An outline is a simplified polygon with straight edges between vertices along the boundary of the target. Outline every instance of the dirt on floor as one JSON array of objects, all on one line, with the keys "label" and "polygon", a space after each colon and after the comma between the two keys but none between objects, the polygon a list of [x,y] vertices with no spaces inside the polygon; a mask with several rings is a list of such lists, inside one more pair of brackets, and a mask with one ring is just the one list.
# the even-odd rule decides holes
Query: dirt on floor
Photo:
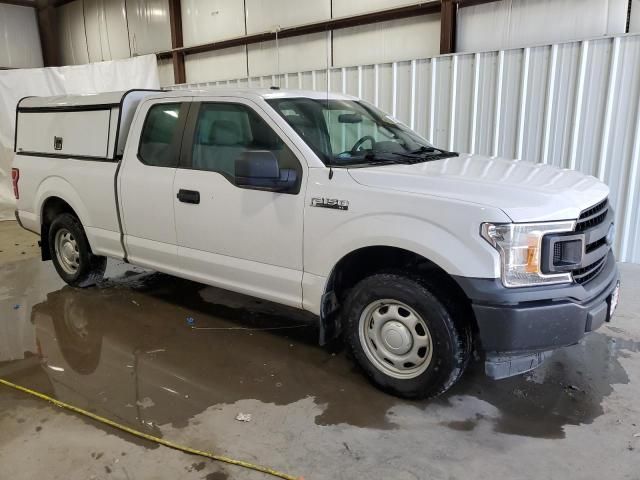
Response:
[{"label": "dirt on floor", "polygon": [[39,236],[22,228],[15,220],[0,221],[0,263],[5,263],[40,256],[40,249],[38,245]]},{"label": "dirt on floor", "polygon": [[[575,345],[556,352],[542,367],[528,374],[496,382],[485,378],[481,364],[474,363],[458,385],[435,401],[408,401],[389,396],[370,385],[343,351],[317,347],[317,329],[296,311],[253,298],[110,261],[104,282],[87,290],[68,287],[58,277],[51,263],[32,258],[0,264],[0,376],[136,429],[184,445],[269,466],[311,480],[369,479],[373,480],[532,479],[640,479],[640,266],[621,264],[622,286],[620,305],[614,320]],[[268,479],[264,475],[164,448],[0,385],[0,478],[19,480],[51,478],[70,480],[103,479]],[[0,250],[19,242],[5,235]]]}]

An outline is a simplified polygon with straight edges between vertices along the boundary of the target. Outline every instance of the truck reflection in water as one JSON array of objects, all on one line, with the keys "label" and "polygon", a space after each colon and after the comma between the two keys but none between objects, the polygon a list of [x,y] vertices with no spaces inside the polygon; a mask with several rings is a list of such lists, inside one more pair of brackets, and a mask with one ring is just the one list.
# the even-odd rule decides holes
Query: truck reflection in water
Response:
[{"label": "truck reflection in water", "polygon": [[[87,291],[66,287],[48,294],[46,300],[33,308],[32,319],[42,357],[42,369],[48,378],[13,377],[19,384],[42,386],[57,398],[120,422],[160,436],[159,426],[170,424],[178,428],[186,426],[191,418],[208,409],[247,399],[284,406],[311,396],[321,408],[308,411],[317,425],[343,425],[394,430],[403,414],[429,415],[433,408],[436,418],[470,415],[469,422],[441,422],[448,428],[470,430],[483,421],[493,423],[494,430],[510,434],[552,438],[563,438],[565,425],[588,424],[603,413],[602,399],[613,391],[612,384],[630,381],[617,358],[626,351],[639,351],[639,343],[620,341],[600,333],[590,334],[583,343],[557,353],[549,364],[532,375],[493,382],[484,377],[481,364],[471,369],[460,384],[439,400],[410,402],[387,395],[373,388],[342,354],[334,354],[317,346],[317,329],[295,310],[164,275],[129,273]],[[500,413],[490,417],[480,414],[487,402]],[[442,408],[452,409],[450,414],[443,414]],[[393,408],[411,406],[410,410]]]},{"label": "truck reflection in water", "polygon": [[242,399],[254,399],[279,405],[288,404],[309,396],[330,405],[318,422],[338,423],[343,421],[362,426],[390,427],[385,413],[397,400],[374,391],[343,355],[335,355],[317,346],[317,331],[308,317],[290,309],[160,274],[152,274],[95,289],[82,290],[66,287],[47,295],[47,301],[33,307],[33,318],[46,372],[50,379],[56,398],[99,413],[130,425],[142,424],[150,427],[170,423],[177,427],[185,425],[190,418],[213,405],[233,403]]}]

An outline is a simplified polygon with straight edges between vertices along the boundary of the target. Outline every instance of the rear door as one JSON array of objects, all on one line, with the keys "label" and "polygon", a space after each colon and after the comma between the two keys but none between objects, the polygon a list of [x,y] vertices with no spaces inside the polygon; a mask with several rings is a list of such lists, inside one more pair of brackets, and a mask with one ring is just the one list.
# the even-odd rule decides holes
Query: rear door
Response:
[{"label": "rear door", "polygon": [[[175,204],[178,250],[186,275],[195,280],[290,305],[300,307],[302,299],[302,247],[304,196],[302,188],[306,181],[306,167],[301,154],[293,144],[258,105],[245,99],[226,97],[192,104],[183,144],[181,164],[176,173],[173,196]],[[252,189],[235,185],[235,160],[248,150],[268,151],[275,155],[281,169],[295,169],[297,176],[297,186],[286,193]]]},{"label": "rear door", "polygon": [[119,204],[123,224],[124,238],[128,259],[135,264],[170,273],[177,271],[179,264],[177,254],[177,244],[174,213],[173,182],[179,160],[181,144],[190,104],[190,98],[169,98],[149,100],[141,104],[129,135],[118,181]]}]

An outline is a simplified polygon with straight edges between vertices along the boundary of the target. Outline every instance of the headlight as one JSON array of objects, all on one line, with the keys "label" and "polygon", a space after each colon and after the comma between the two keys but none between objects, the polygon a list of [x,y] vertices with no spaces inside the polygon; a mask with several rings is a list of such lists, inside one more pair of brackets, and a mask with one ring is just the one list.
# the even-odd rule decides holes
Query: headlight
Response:
[{"label": "headlight", "polygon": [[545,284],[551,284],[571,282],[572,278],[570,273],[543,274],[541,270],[541,254],[543,236],[550,233],[571,232],[575,227],[575,221],[511,224],[500,224],[482,223],[481,228],[481,236],[500,252],[501,264],[501,275],[503,284],[507,287],[518,287]]}]

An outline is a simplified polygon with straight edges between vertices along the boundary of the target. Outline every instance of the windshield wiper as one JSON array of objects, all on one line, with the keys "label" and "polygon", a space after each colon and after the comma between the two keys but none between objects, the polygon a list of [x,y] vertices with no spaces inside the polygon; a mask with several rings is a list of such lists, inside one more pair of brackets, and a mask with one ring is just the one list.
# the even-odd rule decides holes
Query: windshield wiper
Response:
[{"label": "windshield wiper", "polygon": [[408,163],[418,163],[427,161],[431,161],[459,156],[459,153],[455,152],[451,152],[434,147],[429,147],[423,146],[418,149],[406,153],[402,152],[393,152],[392,154],[412,159],[414,160]]},{"label": "windshield wiper", "polygon": [[414,163],[408,159],[398,158],[394,153],[388,152],[366,152],[362,157],[353,158],[349,161],[343,162],[332,162],[332,166],[340,166],[369,165],[400,164],[409,164]]},{"label": "windshield wiper", "polygon": [[407,153],[414,155],[422,155],[426,153],[433,155],[439,155],[437,156],[443,155],[442,159],[443,158],[450,157],[456,157],[460,154],[457,152],[449,152],[449,151],[434,147],[427,147],[423,145],[423,146],[417,149],[418,150],[413,150]]}]

